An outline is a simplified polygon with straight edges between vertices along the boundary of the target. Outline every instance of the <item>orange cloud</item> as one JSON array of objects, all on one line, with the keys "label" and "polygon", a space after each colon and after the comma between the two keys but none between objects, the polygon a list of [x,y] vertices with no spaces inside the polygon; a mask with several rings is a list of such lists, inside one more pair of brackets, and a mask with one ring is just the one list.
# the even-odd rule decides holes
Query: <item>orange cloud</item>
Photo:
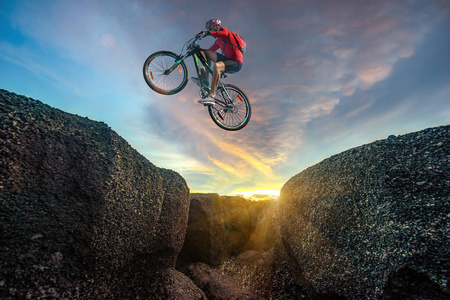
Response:
[{"label": "orange cloud", "polygon": [[270,165],[267,164],[258,159],[253,155],[249,153],[243,148],[238,145],[233,144],[223,141],[219,138],[218,140],[214,135],[209,135],[211,141],[219,148],[241,159],[248,164],[265,175],[269,177],[273,177],[273,173]]},{"label": "orange cloud", "polygon": [[208,157],[215,165],[221,169],[225,170],[227,172],[231,173],[235,175],[238,175],[238,173],[234,167],[228,164],[224,163],[217,159],[211,158],[213,157],[208,156]]}]

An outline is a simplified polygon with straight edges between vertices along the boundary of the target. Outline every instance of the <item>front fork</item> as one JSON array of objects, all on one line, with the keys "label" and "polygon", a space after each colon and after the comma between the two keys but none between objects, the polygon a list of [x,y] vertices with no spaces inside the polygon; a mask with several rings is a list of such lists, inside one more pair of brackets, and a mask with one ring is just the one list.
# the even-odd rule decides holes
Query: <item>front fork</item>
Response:
[{"label": "front fork", "polygon": [[180,64],[184,61],[185,57],[182,57],[177,60],[173,66],[166,70],[165,71],[163,74],[166,75],[170,75],[177,67],[179,71],[181,73],[182,73],[182,69]]}]

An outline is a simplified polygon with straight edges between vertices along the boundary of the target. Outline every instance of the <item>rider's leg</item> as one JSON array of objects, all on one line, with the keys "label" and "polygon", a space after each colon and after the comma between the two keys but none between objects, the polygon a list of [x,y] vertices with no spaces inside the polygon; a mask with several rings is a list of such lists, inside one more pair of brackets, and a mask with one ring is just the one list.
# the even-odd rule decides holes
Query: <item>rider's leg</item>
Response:
[{"label": "rider's leg", "polygon": [[213,71],[213,75],[210,92],[210,96],[213,97],[214,97],[215,94],[220,80],[220,76],[223,71],[225,71],[225,66],[224,62],[220,61],[214,64]]}]

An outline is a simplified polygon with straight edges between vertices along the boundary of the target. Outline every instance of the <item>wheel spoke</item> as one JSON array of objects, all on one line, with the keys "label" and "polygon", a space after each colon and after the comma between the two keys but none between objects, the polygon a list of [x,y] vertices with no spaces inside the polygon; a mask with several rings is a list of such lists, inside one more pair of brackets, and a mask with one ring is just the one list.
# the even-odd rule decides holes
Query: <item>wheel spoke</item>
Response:
[{"label": "wheel spoke", "polygon": [[187,83],[187,77],[188,77],[186,65],[182,62],[169,74],[165,74],[167,70],[174,66],[178,58],[177,55],[171,52],[159,52],[152,55],[146,60],[146,64],[144,66],[144,76],[149,86],[156,91],[163,94],[172,94],[178,92],[184,88]]},{"label": "wheel spoke", "polygon": [[236,130],[240,129],[245,126],[248,122],[250,115],[250,106],[246,97],[239,89],[233,86],[226,86],[226,91],[220,89],[216,96],[216,104],[210,107],[210,112],[211,116],[216,123],[221,127],[228,130]]}]

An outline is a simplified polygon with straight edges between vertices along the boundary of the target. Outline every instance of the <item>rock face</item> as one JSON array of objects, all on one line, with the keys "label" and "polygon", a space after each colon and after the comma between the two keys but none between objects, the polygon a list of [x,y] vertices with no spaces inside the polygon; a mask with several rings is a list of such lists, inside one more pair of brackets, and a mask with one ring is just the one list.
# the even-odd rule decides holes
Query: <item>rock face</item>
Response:
[{"label": "rock face", "polygon": [[439,127],[375,142],[335,155],[291,178],[282,189],[279,201],[252,202],[239,197],[222,197],[216,194],[190,194],[184,178],[172,171],[158,168],[146,160],[105,124],[68,114],[31,99],[0,90],[0,299],[31,299],[54,298],[85,299],[369,299],[449,299],[450,241],[449,163],[450,155],[450,126]]},{"label": "rock face", "polygon": [[191,278],[195,284],[201,288],[209,299],[267,299],[270,295],[270,289],[273,254],[272,250],[277,236],[272,217],[277,203],[276,201],[250,201],[240,197],[228,197],[215,194],[191,194],[191,202],[188,225],[185,242],[177,261],[177,268]]},{"label": "rock face", "polygon": [[0,195],[1,199],[0,222],[1,234],[0,299],[42,297],[95,299],[108,298],[164,297],[178,294],[182,289],[194,299],[205,298],[204,294],[184,275],[174,270],[175,261],[184,241],[189,205],[189,190],[183,178],[175,172],[155,167],[104,124],[59,111],[37,101],[0,90]]},{"label": "rock face", "polygon": [[443,126],[379,141],[347,151],[329,158],[291,178],[281,190],[278,216],[282,243],[278,249],[278,257],[285,255],[288,275],[293,284],[307,289],[309,298],[340,297],[363,299],[382,297],[397,299],[412,296],[421,299],[450,299],[449,281],[450,259],[450,209],[449,194],[450,126]]},{"label": "rock face", "polygon": [[188,266],[186,273],[193,281],[198,286],[204,291],[208,299],[248,299],[257,299],[257,297],[239,286],[238,282],[231,276],[223,273],[221,270],[213,268],[207,264],[201,263],[195,263]]},{"label": "rock face", "polygon": [[261,216],[265,215],[260,213],[267,207],[267,201],[256,202],[247,200],[241,197],[226,197],[215,194],[191,194],[191,204],[189,214],[188,228],[186,234],[185,243],[179,257],[180,263],[186,264],[196,262],[203,262],[215,266],[254,247],[260,247],[261,241],[255,236],[256,230],[261,230],[260,236],[272,232],[266,228],[260,229]]}]

